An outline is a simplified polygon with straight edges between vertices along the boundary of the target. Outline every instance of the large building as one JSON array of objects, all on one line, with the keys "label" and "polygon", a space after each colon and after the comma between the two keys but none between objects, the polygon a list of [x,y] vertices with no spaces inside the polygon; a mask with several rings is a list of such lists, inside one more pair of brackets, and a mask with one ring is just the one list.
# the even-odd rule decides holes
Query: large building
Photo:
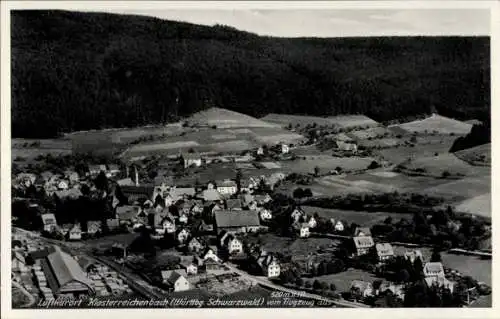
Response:
[{"label": "large building", "polygon": [[82,295],[90,295],[94,294],[93,286],[76,260],[70,255],[62,251],[59,246],[54,246],[54,251],[41,260],[41,265],[49,286],[55,296],[78,297]]},{"label": "large building", "polygon": [[260,222],[259,217],[257,211],[250,210],[246,211],[245,210],[239,211],[217,210],[215,213],[215,227],[218,234],[223,231],[231,233],[237,233],[252,232],[257,231],[260,227]]}]

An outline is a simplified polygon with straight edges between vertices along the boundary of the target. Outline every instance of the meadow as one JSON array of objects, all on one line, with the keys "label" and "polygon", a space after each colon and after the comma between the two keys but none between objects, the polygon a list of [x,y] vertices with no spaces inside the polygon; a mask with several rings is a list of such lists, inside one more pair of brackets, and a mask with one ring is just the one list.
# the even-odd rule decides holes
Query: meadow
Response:
[{"label": "meadow", "polygon": [[413,216],[412,214],[403,214],[383,212],[375,212],[355,211],[335,209],[322,208],[318,207],[306,206],[301,206],[302,209],[308,214],[312,215],[317,212],[319,216],[326,219],[334,218],[335,220],[339,220],[346,221],[349,226],[353,223],[366,227],[372,227],[373,225],[382,223],[387,217],[391,217],[395,222],[403,218],[411,220]]},{"label": "meadow", "polygon": [[333,170],[340,166],[345,171],[354,171],[366,169],[374,159],[370,157],[335,157],[327,155],[316,155],[312,156],[303,156],[298,159],[291,161],[284,161],[280,163],[286,171],[300,173],[313,173],[315,167],[319,168],[321,172],[327,172]]},{"label": "meadow", "polygon": [[469,133],[473,125],[453,119],[438,115],[433,115],[427,118],[397,125],[394,125],[410,132],[417,132],[421,133],[428,132],[436,132],[440,134],[452,134],[465,135]]}]

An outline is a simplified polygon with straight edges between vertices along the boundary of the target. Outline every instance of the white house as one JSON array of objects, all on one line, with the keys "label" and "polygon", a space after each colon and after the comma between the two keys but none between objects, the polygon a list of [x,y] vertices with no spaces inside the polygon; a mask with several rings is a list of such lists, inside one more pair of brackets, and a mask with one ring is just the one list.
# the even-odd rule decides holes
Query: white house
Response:
[{"label": "white house", "polygon": [[303,212],[300,208],[295,208],[292,213],[291,216],[295,223],[299,221],[301,217],[305,216],[304,210]]},{"label": "white house", "polygon": [[50,232],[56,229],[57,227],[57,222],[54,214],[50,213],[46,214],[42,214],[41,216],[43,225],[44,225],[44,230],[48,232]]},{"label": "white house", "polygon": [[184,213],[182,213],[179,217],[179,222],[185,224],[188,222],[188,216]]},{"label": "white house", "polygon": [[173,219],[169,217],[166,217],[162,222],[163,229],[165,233],[169,233],[170,234],[175,233],[176,229],[176,227],[175,223]]},{"label": "white house", "polygon": [[306,238],[310,236],[310,229],[308,224],[307,223],[303,223],[300,225],[299,232],[299,237],[302,238]]},{"label": "white house", "polygon": [[60,190],[67,190],[69,187],[69,182],[66,180],[59,180],[57,184],[57,188]]},{"label": "white house", "polygon": [[184,167],[184,168],[193,167],[200,167],[202,164],[202,159],[200,155],[199,154],[191,153],[185,153],[187,154],[182,154],[182,160]]},{"label": "white house", "polygon": [[288,145],[284,143],[282,143],[281,146],[281,151],[284,155],[285,154],[289,153],[290,150],[289,145]]},{"label": "white house", "polygon": [[260,147],[258,148],[256,153],[258,154],[256,155],[264,155],[264,148],[262,147]]},{"label": "white house", "polygon": [[229,233],[225,233],[223,241],[223,245],[227,250],[230,255],[243,253],[243,243],[237,238],[233,235]]},{"label": "white house", "polygon": [[258,259],[257,262],[261,268],[264,274],[269,278],[278,278],[280,275],[281,268],[279,263],[276,257],[265,252],[261,252],[261,254]]},{"label": "white house", "polygon": [[230,195],[228,196],[235,194],[237,191],[237,183],[231,180],[225,180],[217,184],[217,188],[216,188],[219,193],[223,195]]},{"label": "white house", "polygon": [[198,272],[198,266],[193,260],[193,258],[188,258],[184,260],[181,260],[180,265],[186,272],[187,275],[196,275]]},{"label": "white house", "polygon": [[199,256],[204,260],[206,260],[211,259],[217,262],[221,261],[220,260],[218,256],[217,256],[212,248],[206,248],[206,250]]},{"label": "white house", "polygon": [[259,213],[261,220],[266,221],[271,220],[273,216],[269,209],[261,209]]},{"label": "white house", "polygon": [[317,226],[317,222],[315,218],[312,216],[310,216],[310,217],[307,223],[308,223],[309,228],[313,229],[314,228]]},{"label": "white house", "polygon": [[69,240],[81,240],[82,236],[82,232],[80,226],[81,225],[75,224],[69,231]]},{"label": "white house", "polygon": [[353,239],[356,251],[355,254],[358,256],[365,255],[369,253],[370,249],[374,246],[374,242],[372,237],[370,236],[359,236],[357,237],[353,237]]},{"label": "white house", "polygon": [[344,225],[341,220],[336,220],[332,218],[330,221],[335,231],[340,232],[344,231]]},{"label": "white house", "polygon": [[190,289],[190,285],[186,277],[187,277],[187,273],[183,270],[168,270],[166,271],[162,271],[161,273],[164,284],[168,285],[172,288],[174,292],[185,291],[189,290]]},{"label": "white house", "polygon": [[392,245],[389,243],[376,243],[375,247],[379,261],[379,262],[383,263],[390,259],[394,257],[394,251]]}]

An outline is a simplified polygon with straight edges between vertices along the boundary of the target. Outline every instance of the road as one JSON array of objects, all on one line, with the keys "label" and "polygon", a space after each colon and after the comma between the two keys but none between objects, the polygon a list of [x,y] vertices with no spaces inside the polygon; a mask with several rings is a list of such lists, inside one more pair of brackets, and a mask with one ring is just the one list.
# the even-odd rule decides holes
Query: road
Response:
[{"label": "road", "polygon": [[341,300],[337,300],[326,298],[325,297],[309,293],[300,290],[296,290],[288,288],[275,284],[271,282],[266,278],[262,277],[253,276],[239,269],[233,264],[227,262],[224,264],[234,272],[238,274],[243,278],[253,282],[254,283],[276,290],[291,294],[296,295],[300,297],[312,299],[342,307],[355,308],[371,308],[367,305]]}]

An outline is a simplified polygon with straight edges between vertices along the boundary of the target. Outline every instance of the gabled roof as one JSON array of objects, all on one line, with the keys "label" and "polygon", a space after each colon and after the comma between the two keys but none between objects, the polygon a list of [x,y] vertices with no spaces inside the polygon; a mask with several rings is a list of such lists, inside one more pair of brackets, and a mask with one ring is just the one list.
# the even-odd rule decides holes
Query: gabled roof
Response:
[{"label": "gabled roof", "polygon": [[236,187],[237,185],[235,181],[231,180],[224,180],[220,182],[218,182],[216,183],[217,187]]},{"label": "gabled roof", "polygon": [[226,205],[228,210],[235,209],[240,209],[242,205],[241,206],[241,201],[238,199],[227,199],[226,201]]},{"label": "gabled roof", "polygon": [[370,236],[362,236],[358,237],[354,237],[353,240],[356,248],[367,248],[372,247],[374,246],[374,242],[372,237]]},{"label": "gabled roof", "polygon": [[380,257],[387,256],[392,256],[394,255],[394,251],[392,245],[389,243],[377,243],[375,246],[378,256],[382,256]]},{"label": "gabled roof", "polygon": [[50,213],[46,214],[43,214],[41,215],[42,221],[44,225],[53,224],[57,223],[56,222],[56,219],[54,214]]},{"label": "gabled roof", "polygon": [[226,227],[256,226],[260,226],[259,217],[257,211],[245,210],[236,212],[232,211],[224,210],[216,210],[215,213],[215,219],[217,227],[221,228]]},{"label": "gabled roof", "polygon": [[77,281],[83,284],[89,288],[89,290],[93,290],[91,283],[87,278],[85,274],[80,266],[76,260],[70,255],[62,251],[59,246],[54,246],[54,252],[47,256],[47,260],[50,266],[57,281],[58,287],[63,286],[73,281]]},{"label": "gabled roof", "polygon": [[429,262],[425,263],[423,270],[424,272],[424,274],[443,274],[444,276],[444,270],[443,266],[441,262]]},{"label": "gabled roof", "polygon": [[202,192],[202,198],[206,201],[217,201],[222,199],[222,195],[215,189],[207,189]]},{"label": "gabled roof", "polygon": [[187,274],[185,270],[181,269],[177,269],[175,270],[171,270],[161,271],[161,275],[163,279],[164,280],[168,282],[168,283],[172,285],[181,277],[182,277],[186,278]]},{"label": "gabled roof", "polygon": [[354,237],[356,237],[360,236],[361,233],[365,235],[363,236],[371,236],[371,232],[369,228],[367,227],[356,227],[354,234]]}]

